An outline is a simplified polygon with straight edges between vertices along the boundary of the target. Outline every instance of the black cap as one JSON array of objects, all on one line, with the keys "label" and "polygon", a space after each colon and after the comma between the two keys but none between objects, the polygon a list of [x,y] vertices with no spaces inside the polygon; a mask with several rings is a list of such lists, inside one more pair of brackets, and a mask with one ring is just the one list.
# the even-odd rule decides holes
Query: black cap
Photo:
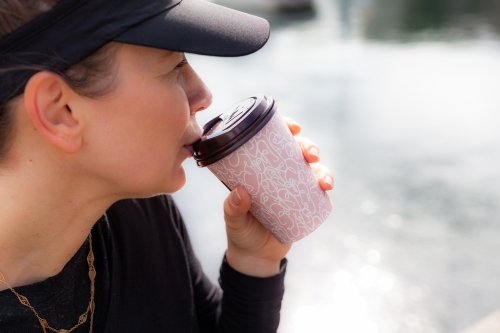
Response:
[{"label": "black cap", "polygon": [[203,0],[62,0],[52,8],[8,35],[0,39],[0,103],[22,92],[22,89],[13,86],[11,82],[19,82],[19,74],[26,80],[38,70],[64,71],[72,65],[88,56],[107,43],[113,41],[197,54],[220,56],[241,56],[255,52],[265,44],[269,37],[269,23],[261,18],[217,5]]}]

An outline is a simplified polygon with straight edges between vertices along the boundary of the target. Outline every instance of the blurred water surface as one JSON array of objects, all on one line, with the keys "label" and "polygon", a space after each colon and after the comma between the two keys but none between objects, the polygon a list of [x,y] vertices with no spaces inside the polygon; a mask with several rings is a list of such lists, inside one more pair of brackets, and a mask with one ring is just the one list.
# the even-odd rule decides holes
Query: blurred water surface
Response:
[{"label": "blurred water surface", "polygon": [[[500,307],[500,255],[500,169],[500,96],[498,82],[500,75],[500,45],[497,1],[460,1],[316,0],[313,11],[284,13],[251,9],[271,20],[272,38],[260,52],[248,57],[229,59],[187,56],[191,63],[213,92],[214,102],[210,109],[199,114],[198,119],[203,124],[243,98],[261,92],[271,95],[279,102],[281,114],[297,119],[303,126],[303,134],[319,144],[323,163],[330,167],[336,176],[336,189],[330,194],[335,208],[324,225],[308,237],[294,244],[290,253],[280,333],[350,333],[439,333],[458,332]],[[187,186],[174,195],[186,221],[197,253],[209,277],[216,283],[220,262],[226,245],[221,205],[228,192],[207,170],[197,168],[192,159],[184,163],[188,178]]]}]

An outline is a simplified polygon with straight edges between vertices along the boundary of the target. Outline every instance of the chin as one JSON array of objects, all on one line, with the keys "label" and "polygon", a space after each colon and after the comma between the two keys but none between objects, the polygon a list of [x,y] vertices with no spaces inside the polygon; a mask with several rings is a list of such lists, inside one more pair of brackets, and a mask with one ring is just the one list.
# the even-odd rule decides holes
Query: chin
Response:
[{"label": "chin", "polygon": [[186,175],[184,170],[182,166],[181,166],[177,172],[177,174],[171,178],[171,180],[167,183],[166,184],[164,193],[169,194],[179,191],[185,184],[186,182]]}]

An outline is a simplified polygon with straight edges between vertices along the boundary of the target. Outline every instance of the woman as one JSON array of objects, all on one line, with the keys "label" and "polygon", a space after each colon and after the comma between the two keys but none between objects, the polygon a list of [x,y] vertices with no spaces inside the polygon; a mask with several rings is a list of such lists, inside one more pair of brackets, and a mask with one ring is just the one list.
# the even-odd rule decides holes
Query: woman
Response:
[{"label": "woman", "polygon": [[[130,0],[1,0],[0,11],[2,15],[0,37],[0,134],[0,332],[275,332],[278,325],[285,267],[284,257],[290,246],[281,244],[249,213],[250,197],[242,187],[236,188],[223,203],[229,245],[221,267],[220,281],[222,292],[208,281],[194,255],[181,217],[169,194],[184,186],[185,176],[181,163],[193,153],[192,145],[200,136],[201,130],[195,119],[196,113],[210,106],[212,95],[187,62],[184,52],[223,56],[237,56],[252,53],[264,45],[270,33],[267,21],[199,0],[159,0],[146,2]],[[318,162],[317,146],[303,139],[298,141],[308,162]],[[325,167],[316,165],[320,185],[326,190],[332,189],[332,176]],[[289,128],[295,134],[301,129],[291,121]]]}]

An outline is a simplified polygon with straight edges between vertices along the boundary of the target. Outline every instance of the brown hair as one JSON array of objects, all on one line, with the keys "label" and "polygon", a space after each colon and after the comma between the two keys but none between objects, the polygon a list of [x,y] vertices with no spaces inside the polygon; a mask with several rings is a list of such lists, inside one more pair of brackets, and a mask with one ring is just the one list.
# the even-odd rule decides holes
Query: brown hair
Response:
[{"label": "brown hair", "polygon": [[[62,73],[58,73],[67,83],[70,87],[83,96],[95,98],[103,96],[111,92],[115,86],[115,70],[114,61],[116,52],[118,49],[118,44],[111,42],[76,64],[72,65],[69,69]],[[51,8],[61,0],[0,0],[0,39]],[[7,101],[0,101],[0,164],[4,161],[13,141],[14,133],[15,106],[19,98],[19,96]],[[15,82],[13,83],[23,87],[27,82]],[[36,68],[37,64],[32,64],[28,69]]]}]

